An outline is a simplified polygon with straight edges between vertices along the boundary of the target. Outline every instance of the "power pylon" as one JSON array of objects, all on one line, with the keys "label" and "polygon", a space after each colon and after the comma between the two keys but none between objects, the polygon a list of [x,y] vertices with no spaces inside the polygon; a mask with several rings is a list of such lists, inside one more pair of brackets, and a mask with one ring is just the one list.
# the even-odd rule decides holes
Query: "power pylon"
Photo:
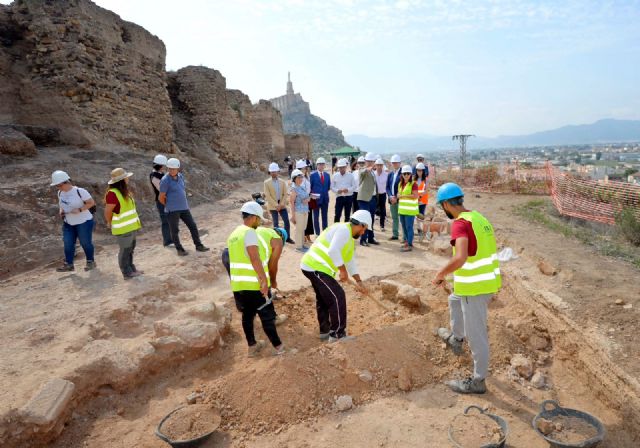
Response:
[{"label": "power pylon", "polygon": [[470,137],[475,137],[475,135],[467,134],[468,135],[462,134],[452,136],[452,140],[460,140],[460,164],[461,170],[465,168],[467,156],[466,146],[467,140]]}]

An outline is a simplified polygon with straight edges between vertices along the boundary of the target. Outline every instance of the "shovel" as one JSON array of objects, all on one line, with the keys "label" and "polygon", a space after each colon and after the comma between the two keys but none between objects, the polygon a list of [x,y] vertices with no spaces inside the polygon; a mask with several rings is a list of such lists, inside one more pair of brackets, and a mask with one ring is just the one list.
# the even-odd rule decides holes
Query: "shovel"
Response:
[{"label": "shovel", "polygon": [[[393,310],[388,307],[383,303],[373,296],[371,293],[367,292],[365,295],[380,307],[384,309],[386,311],[393,312]],[[347,281],[354,286],[354,287],[358,285],[351,279]]]}]

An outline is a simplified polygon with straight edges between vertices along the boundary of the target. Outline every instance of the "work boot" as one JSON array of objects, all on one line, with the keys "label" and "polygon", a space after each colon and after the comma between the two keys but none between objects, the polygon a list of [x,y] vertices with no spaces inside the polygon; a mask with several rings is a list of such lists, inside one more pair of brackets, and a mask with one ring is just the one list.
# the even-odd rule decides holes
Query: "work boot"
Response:
[{"label": "work boot", "polygon": [[73,264],[70,264],[64,263],[64,265],[56,269],[57,272],[67,272],[74,271],[75,269]]},{"label": "work boot", "polygon": [[287,321],[288,317],[286,314],[280,314],[276,316],[275,321],[275,325],[278,326],[282,324]]},{"label": "work boot", "polygon": [[458,393],[467,394],[483,394],[487,391],[484,379],[475,379],[470,377],[463,380],[451,380],[444,383],[453,391]]},{"label": "work boot", "polygon": [[96,266],[97,266],[95,261],[87,261],[86,265],[84,269],[86,271],[90,271],[96,268]]},{"label": "work boot", "polygon": [[133,278],[138,277],[142,275],[141,273],[136,271],[132,271],[131,273],[127,274],[123,274],[123,278],[126,280],[132,279]]},{"label": "work boot", "polygon": [[266,345],[265,341],[259,340],[255,345],[251,346],[249,346],[248,351],[248,357],[251,358],[256,357],[259,353]]},{"label": "work boot", "polygon": [[200,246],[196,246],[196,251],[201,252],[206,252],[210,250],[209,248],[203,245],[198,245]]},{"label": "work boot", "polygon": [[395,240],[399,240],[399,237],[397,236],[393,236],[388,239],[392,241]]},{"label": "work boot", "polygon": [[331,335],[328,339],[328,343],[346,342],[351,341],[356,339],[355,336],[344,336],[340,338],[331,337]]},{"label": "work boot", "polygon": [[319,333],[319,339],[322,340],[328,340],[330,337],[329,333]]},{"label": "work boot", "polygon": [[439,328],[437,333],[440,338],[445,341],[447,345],[452,351],[455,355],[459,356],[463,354],[463,340],[456,338],[450,330],[446,328]]},{"label": "work boot", "polygon": [[295,244],[295,241],[290,238],[289,237],[286,241],[286,243],[293,244]]},{"label": "work boot", "polygon": [[182,248],[178,248],[177,250],[177,254],[180,256],[185,256],[189,253],[187,251]]},{"label": "work boot", "polygon": [[380,244],[377,240],[373,239],[372,240],[367,242],[371,245],[378,245]]}]

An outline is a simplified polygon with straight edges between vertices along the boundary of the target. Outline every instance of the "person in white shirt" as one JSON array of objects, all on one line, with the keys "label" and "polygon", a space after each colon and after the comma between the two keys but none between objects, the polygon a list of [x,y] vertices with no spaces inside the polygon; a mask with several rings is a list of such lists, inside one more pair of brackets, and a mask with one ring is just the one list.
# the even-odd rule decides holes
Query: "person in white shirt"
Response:
[{"label": "person in white shirt", "polygon": [[356,164],[352,167],[352,175],[354,180],[353,199],[352,208],[353,212],[359,210],[359,207],[357,198],[359,190],[359,176],[360,170],[364,169],[365,165],[365,160],[364,156],[360,156],[357,160]]},{"label": "person in white shirt", "polygon": [[337,163],[338,172],[333,175],[331,186],[332,191],[336,194],[335,209],[335,215],[334,222],[340,222],[343,209],[346,223],[350,220],[352,201],[354,186],[354,180],[351,172],[347,172],[347,166],[348,164],[346,159],[340,159]]},{"label": "person in white shirt", "polygon": [[398,154],[391,157],[392,171],[389,172],[386,191],[390,206],[390,209],[392,217],[392,235],[390,240],[399,240],[399,225],[398,202],[397,196],[398,192],[398,184],[400,183],[401,177],[400,173],[401,159]]},{"label": "person in white shirt", "polygon": [[380,218],[380,223],[381,231],[385,232],[386,208],[386,186],[389,173],[385,169],[384,161],[380,158],[378,158],[375,163],[375,168],[374,175],[376,179],[377,187],[377,207],[378,205],[377,213]]}]

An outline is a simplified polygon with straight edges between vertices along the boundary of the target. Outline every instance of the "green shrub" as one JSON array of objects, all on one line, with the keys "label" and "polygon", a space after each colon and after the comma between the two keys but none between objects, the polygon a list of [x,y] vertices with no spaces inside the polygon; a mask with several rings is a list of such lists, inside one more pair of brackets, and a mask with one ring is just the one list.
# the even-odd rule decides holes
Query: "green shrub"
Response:
[{"label": "green shrub", "polygon": [[640,246],[640,219],[635,214],[633,209],[628,208],[621,211],[616,217],[616,225],[619,232],[626,240],[635,246]]}]

